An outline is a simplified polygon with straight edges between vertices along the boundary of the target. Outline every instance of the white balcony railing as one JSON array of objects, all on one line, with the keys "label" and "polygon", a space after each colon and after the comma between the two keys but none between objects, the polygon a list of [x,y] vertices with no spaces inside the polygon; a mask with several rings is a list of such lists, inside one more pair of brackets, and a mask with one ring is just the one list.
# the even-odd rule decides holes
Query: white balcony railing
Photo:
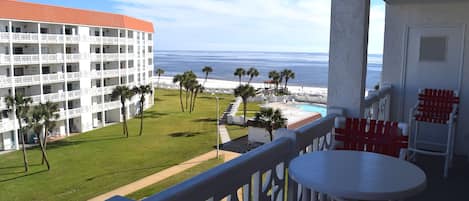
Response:
[{"label": "white balcony railing", "polygon": [[127,42],[128,44],[132,44],[135,43],[135,39],[133,38],[127,38]]},{"label": "white balcony railing", "polygon": [[80,42],[80,36],[78,35],[66,35],[65,38],[67,43],[76,43]]},{"label": "white balcony railing", "polygon": [[64,62],[63,58],[64,60],[64,54],[60,53],[56,53],[58,54],[42,54],[41,57],[42,63],[62,63]]},{"label": "white balcony railing", "polygon": [[119,108],[121,107],[121,105],[120,101],[114,101],[110,102],[104,103],[104,110],[107,110]]},{"label": "white balcony railing", "polygon": [[365,97],[364,106],[365,104],[364,118],[369,118],[379,120],[390,120],[390,112],[391,100],[392,86],[388,85],[384,85],[378,90],[373,91],[369,91],[367,97]]},{"label": "white balcony railing", "polygon": [[[236,159],[223,164],[184,182],[174,186],[158,194],[149,197],[142,201],[185,200],[224,200],[224,198],[229,198],[226,200],[268,200],[283,201],[287,200],[291,201],[298,200],[323,200],[325,195],[303,188],[288,176],[288,163],[294,158],[302,154],[309,152],[320,151],[329,149],[331,145],[332,132],[337,115],[332,114],[325,117],[305,126],[293,131],[284,129],[277,130],[278,138],[272,142],[264,145],[247,153],[242,155]],[[112,200],[129,200],[121,197],[110,199]],[[242,193],[237,190],[242,189]]]},{"label": "white balcony railing", "polygon": [[101,37],[99,36],[89,36],[88,39],[90,43],[95,44],[100,44],[101,42]]},{"label": "white balcony railing", "polygon": [[80,72],[68,72],[67,75],[67,79],[70,81],[78,80],[82,77],[81,76]]},{"label": "white balcony railing", "polygon": [[64,101],[65,99],[65,94],[64,92],[60,92],[58,93],[44,94],[44,99],[47,103],[47,101],[55,102]]},{"label": "white balcony railing", "polygon": [[64,43],[64,38],[62,34],[41,34],[41,42],[44,43]]},{"label": "white balcony railing", "polygon": [[103,73],[103,77],[118,77],[119,75],[119,69],[113,69],[111,70],[104,70]]},{"label": "white balcony railing", "polygon": [[71,99],[79,99],[81,96],[81,90],[72,90],[74,91],[68,91],[67,93],[69,101]]},{"label": "white balcony railing", "polygon": [[14,42],[34,43],[38,43],[38,34],[36,33],[12,33],[12,38]]},{"label": "white balcony railing", "polygon": [[5,118],[7,119],[0,119],[0,133],[9,131],[14,130],[14,126],[15,124],[14,120],[9,119]]},{"label": "white balcony railing", "polygon": [[23,55],[13,55],[13,58],[14,64],[35,64],[39,63],[39,55],[37,54],[27,54]]},{"label": "white balcony railing", "polygon": [[91,61],[101,61],[101,54],[99,53],[91,53],[90,56]]},{"label": "white balcony railing", "polygon": [[7,109],[7,106],[5,102],[5,97],[0,97],[0,110],[4,110]]},{"label": "white balcony railing", "polygon": [[73,118],[81,116],[81,108],[76,108],[72,109],[68,109],[67,111],[68,115],[69,118]]},{"label": "white balcony railing", "polygon": [[78,62],[81,58],[81,54],[77,53],[73,53],[75,54],[66,54],[66,61],[69,62]]},{"label": "white balcony railing", "polygon": [[116,45],[118,44],[119,38],[117,37],[102,37],[103,44],[107,44]]},{"label": "white balcony railing", "polygon": [[47,74],[42,75],[42,79],[44,83],[48,83],[61,82],[65,81],[64,78],[64,74],[61,72],[57,72],[59,73]]},{"label": "white balcony railing", "polygon": [[0,41],[6,43],[4,42],[9,42],[9,32],[0,32]]},{"label": "white balcony railing", "polygon": [[119,38],[119,42],[121,45],[125,45],[127,42],[127,38]]},{"label": "white balcony railing", "polygon": [[30,85],[39,84],[40,82],[40,75],[28,75],[26,76],[16,76],[14,77],[15,83],[15,85],[21,86],[26,85]]},{"label": "white balcony railing", "polygon": [[117,53],[104,53],[103,56],[103,61],[117,61],[119,58],[119,54]]},{"label": "white balcony railing", "polygon": [[102,90],[104,94],[111,94],[114,89],[116,86],[106,86],[108,87],[103,87]]}]

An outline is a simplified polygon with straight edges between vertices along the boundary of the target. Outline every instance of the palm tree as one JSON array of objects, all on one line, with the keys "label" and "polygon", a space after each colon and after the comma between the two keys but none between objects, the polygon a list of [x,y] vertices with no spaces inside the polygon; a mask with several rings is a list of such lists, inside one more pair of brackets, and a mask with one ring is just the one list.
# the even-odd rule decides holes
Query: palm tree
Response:
[{"label": "palm tree", "polygon": [[195,110],[195,106],[198,93],[202,93],[204,89],[203,85],[199,84],[195,87],[194,98],[192,108],[192,110]]},{"label": "palm tree", "polygon": [[247,75],[251,78],[249,78],[248,84],[250,84],[254,77],[258,77],[259,76],[259,72],[256,68],[252,67],[247,71]]},{"label": "palm tree", "polygon": [[208,66],[206,66],[202,69],[202,73],[203,72],[205,73],[205,77],[204,86],[207,81],[209,73],[213,72],[213,71],[212,67]]},{"label": "palm tree", "polygon": [[235,68],[234,76],[237,76],[239,79],[239,85],[241,85],[242,77],[242,76],[246,75],[246,71],[242,68],[237,68],[236,70]]},{"label": "palm tree", "polygon": [[159,86],[160,76],[164,74],[165,72],[163,69],[159,68],[157,68],[155,74],[156,72],[157,78],[157,84],[156,88],[158,89]]},{"label": "palm tree", "polygon": [[[50,170],[50,166],[44,145],[44,140],[42,136],[45,136],[46,134],[41,135],[41,133],[44,127],[45,117],[46,115],[44,109],[44,104],[40,103],[42,104],[33,107],[29,118],[29,123],[28,125],[31,130],[35,133],[37,138],[38,138],[43,160],[46,164],[48,170]],[[46,130],[43,131],[46,132]]]},{"label": "palm tree", "polygon": [[182,90],[183,86],[184,76],[180,74],[178,74],[173,77],[173,83],[179,83],[179,88],[180,104],[182,112],[184,112],[184,106],[182,100]]},{"label": "palm tree", "polygon": [[251,86],[247,84],[245,85],[241,85],[234,89],[234,94],[237,98],[238,96],[242,98],[243,106],[244,121],[243,123],[246,128],[246,121],[247,103],[247,99],[250,97],[254,97],[255,95],[255,89]]},{"label": "palm tree", "polygon": [[145,95],[147,94],[151,94],[152,90],[152,87],[149,85],[142,85],[138,87],[137,86],[132,89],[132,90],[134,94],[139,94],[140,96],[139,105],[140,103],[140,127],[139,136],[143,135],[142,134],[143,128],[143,122],[144,114],[143,109],[144,111]]},{"label": "palm tree", "polygon": [[286,120],[282,115],[280,111],[281,110],[276,109],[275,111],[271,108],[263,108],[257,113],[254,121],[257,126],[261,127],[266,129],[270,136],[270,140],[273,141],[273,130],[280,128],[282,128],[286,126]]},{"label": "palm tree", "polygon": [[186,99],[185,103],[186,111],[188,110],[189,102],[188,104],[191,88],[196,85],[194,85],[194,81],[195,83],[196,81],[197,76],[191,71],[185,71],[183,75],[183,79],[182,83],[185,90],[186,95]]},{"label": "palm tree", "polygon": [[132,90],[131,90],[126,86],[117,86],[113,89],[112,93],[112,97],[115,98],[120,98],[121,106],[122,106],[121,111],[121,112],[123,116],[123,136],[124,134],[127,138],[129,135],[127,124],[127,120],[126,109],[125,103],[127,99],[131,99],[134,94]]},{"label": "palm tree", "polygon": [[[39,106],[41,107],[43,115],[44,123],[43,121],[44,131],[44,138],[43,136],[44,142],[44,150],[48,149],[47,148],[47,140],[48,134],[56,125],[56,121],[60,116],[58,112],[59,110],[59,106],[57,103],[53,103],[53,102],[48,101],[44,104],[40,104]],[[44,164],[45,160],[44,156],[41,163]]]},{"label": "palm tree", "polygon": [[295,74],[292,70],[288,69],[284,69],[281,74],[282,74],[285,80],[285,83],[284,88],[287,92],[288,91],[287,88],[288,81],[291,79],[295,79]]},{"label": "palm tree", "polygon": [[25,144],[24,133],[24,129],[21,122],[25,121],[27,115],[30,108],[30,104],[32,103],[32,99],[28,97],[25,97],[21,94],[16,94],[14,98],[13,96],[8,96],[5,98],[5,102],[9,112],[14,113],[18,122],[19,129],[18,130],[18,139],[21,139],[22,145],[23,158],[25,171],[26,172],[29,170],[27,156]]},{"label": "palm tree", "polygon": [[280,72],[279,74],[278,72],[274,70],[275,71],[270,71],[268,77],[273,80],[273,81],[275,84],[275,92],[278,93],[278,86],[280,82],[281,78]]},{"label": "palm tree", "polygon": [[193,101],[196,88],[199,84],[197,80],[195,79],[191,79],[187,81],[187,86],[189,89],[190,94],[189,109],[190,114],[193,110],[192,105],[193,107]]}]

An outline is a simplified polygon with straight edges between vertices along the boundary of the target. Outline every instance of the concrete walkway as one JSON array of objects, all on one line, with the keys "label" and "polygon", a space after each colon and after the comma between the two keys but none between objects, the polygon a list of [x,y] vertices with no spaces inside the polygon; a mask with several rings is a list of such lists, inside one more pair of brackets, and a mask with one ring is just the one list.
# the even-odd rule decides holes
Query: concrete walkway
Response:
[{"label": "concrete walkway", "polygon": [[[205,161],[212,159],[216,157],[216,150],[213,150],[177,165],[171,167],[149,176],[143,178],[134,182],[93,198],[89,201],[102,201],[110,198],[116,195],[124,196],[132,193],[151,185],[159,182],[165,179],[182,172],[199,164]],[[235,158],[239,156],[240,154],[232,152],[226,151],[221,150],[220,153],[223,158],[224,156],[224,161],[226,162]]]},{"label": "concrete walkway", "polygon": [[231,139],[229,135],[228,131],[225,125],[219,125],[220,139],[222,144],[224,144],[231,141]]}]

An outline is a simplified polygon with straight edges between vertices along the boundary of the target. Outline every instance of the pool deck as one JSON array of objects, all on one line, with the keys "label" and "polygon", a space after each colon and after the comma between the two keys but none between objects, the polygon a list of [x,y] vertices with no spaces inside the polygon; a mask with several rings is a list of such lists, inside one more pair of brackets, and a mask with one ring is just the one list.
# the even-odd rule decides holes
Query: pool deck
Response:
[{"label": "pool deck", "polygon": [[299,128],[305,124],[309,123],[318,119],[321,118],[321,114],[317,112],[310,112],[302,110],[294,106],[299,103],[284,103],[276,102],[274,103],[270,103],[262,105],[261,107],[267,107],[275,109],[280,109],[284,117],[288,119],[288,128],[293,129]]}]

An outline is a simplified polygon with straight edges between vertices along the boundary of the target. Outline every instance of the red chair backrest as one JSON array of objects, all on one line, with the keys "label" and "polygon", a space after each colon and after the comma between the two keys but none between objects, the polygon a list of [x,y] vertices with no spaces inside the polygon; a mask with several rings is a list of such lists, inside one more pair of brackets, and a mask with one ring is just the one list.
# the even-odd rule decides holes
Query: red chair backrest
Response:
[{"label": "red chair backrest", "polygon": [[446,124],[448,121],[454,105],[459,103],[459,97],[457,97],[453,90],[437,89],[424,89],[419,95],[418,99],[419,101],[415,118],[417,121],[421,121],[433,123]]},{"label": "red chair backrest", "polygon": [[382,121],[374,120],[361,119],[353,118],[347,118],[346,121],[345,128],[335,128],[335,140],[343,142],[343,147],[339,147],[338,149],[349,150],[364,151],[378,153],[396,157],[399,157],[401,148],[407,148],[408,144],[408,136],[402,136],[397,122]]}]

